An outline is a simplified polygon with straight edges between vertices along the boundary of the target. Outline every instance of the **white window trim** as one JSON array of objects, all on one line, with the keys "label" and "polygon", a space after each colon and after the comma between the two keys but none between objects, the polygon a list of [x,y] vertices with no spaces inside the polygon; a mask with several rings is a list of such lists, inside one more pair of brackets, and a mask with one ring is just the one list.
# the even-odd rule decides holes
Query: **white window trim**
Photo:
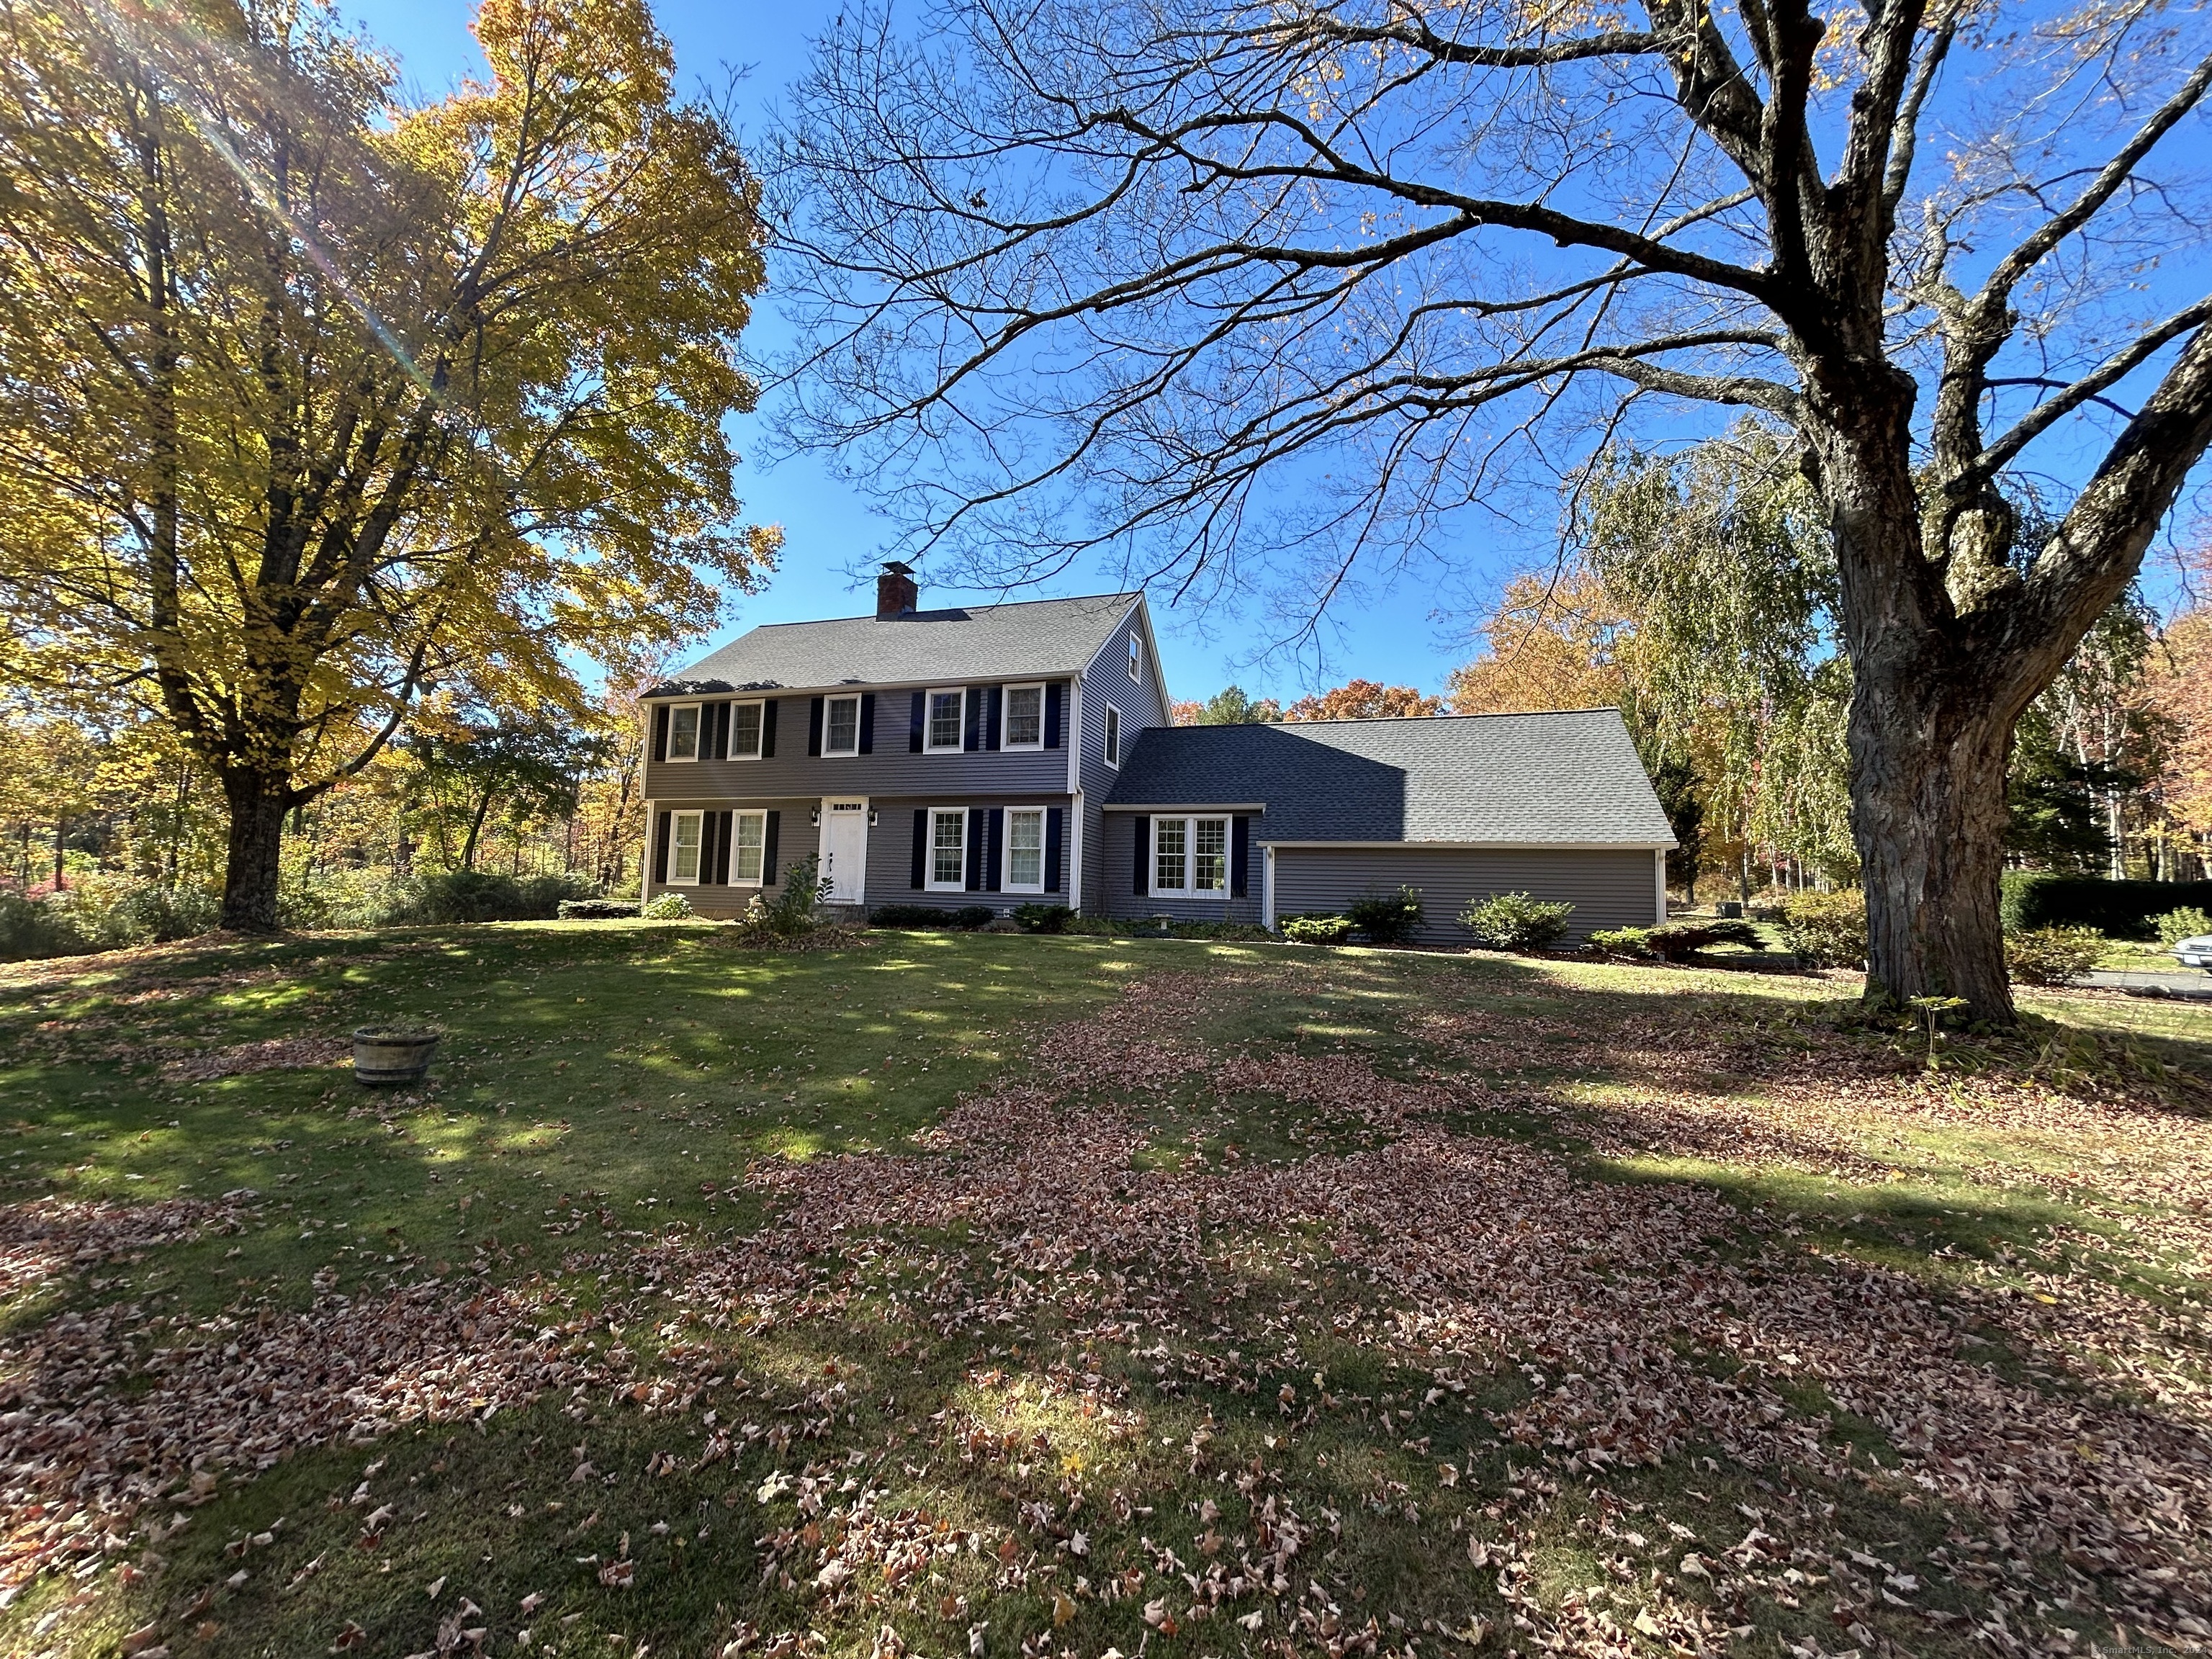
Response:
[{"label": "white window trim", "polygon": [[[1020,752],[1042,750],[1044,747],[1046,710],[1046,693],[1044,682],[1008,684],[1000,689],[1000,750]],[[1014,744],[1007,736],[1012,696],[1015,691],[1031,690],[1038,692],[1038,738],[1034,743]]]},{"label": "white window trim", "polygon": [[[963,752],[967,725],[967,699],[969,694],[969,687],[935,687],[926,690],[924,702],[924,753],[928,754],[952,754]],[[933,740],[933,706],[936,698],[945,696],[957,696],[960,701],[961,713],[954,742],[949,745],[937,744]]]},{"label": "white window trim", "polygon": [[[748,707],[760,710],[756,725],[756,746],[750,753],[742,753],[733,747],[726,757],[730,761],[762,759],[761,746],[765,741],[766,726],[765,700],[741,700],[732,703],[731,720],[732,740],[734,744],[738,711]],[[825,736],[826,732],[826,710],[825,707]]]},{"label": "white window trim", "polygon": [[[933,806],[928,809],[927,826],[928,836],[925,850],[924,890],[934,892],[966,892],[966,873],[968,862],[969,820],[968,807]],[[945,815],[957,815],[961,827],[961,873],[958,879],[949,884],[936,879],[937,826],[939,818]]]},{"label": "white window trim", "polygon": [[[706,842],[704,834],[704,810],[673,811],[671,817],[667,886],[697,887],[704,884]],[[694,820],[699,823],[697,847],[699,868],[688,878],[678,873],[678,858],[680,844],[680,827],[685,819]]]},{"label": "white window trim", "polygon": [[1119,753],[1123,743],[1121,712],[1115,706],[1108,702],[1104,707],[1103,754],[1106,764],[1118,770],[1120,761]]},{"label": "white window trim", "polygon": [[[731,872],[728,884],[733,887],[760,888],[765,885],[766,823],[767,812],[765,809],[741,809],[733,811],[730,854]],[[738,874],[739,828],[746,818],[758,819],[761,826],[761,848],[763,858],[763,873],[749,879]]]},{"label": "white window trim", "polygon": [[[1209,902],[1229,899],[1232,892],[1234,847],[1233,815],[1204,812],[1194,814],[1163,814],[1147,816],[1150,896],[1157,898],[1182,898]],[[1220,887],[1201,890],[1194,886],[1197,853],[1196,826],[1201,822],[1220,822],[1224,826],[1223,882]],[[1182,886],[1164,888],[1159,885],[1158,826],[1164,822],[1183,824]]]},{"label": "white window trim", "polygon": [[1128,677],[1132,683],[1141,684],[1143,681],[1142,663],[1142,647],[1140,636],[1133,629],[1129,635],[1129,647]]},{"label": "white window trim", "polygon": [[[704,705],[699,702],[670,704],[670,723],[665,759],[670,763],[696,763],[699,758],[699,750],[702,747],[705,735]],[[687,757],[675,753],[676,717],[678,712],[686,708],[695,711],[694,741],[694,752]]]},{"label": "white window trim", "polygon": [[[1047,842],[1048,835],[1048,809],[1042,805],[1016,805],[1005,808],[1006,826],[1001,852],[1000,885],[1003,891],[1026,894],[1042,894],[1049,890],[1045,884],[1047,868]],[[1036,811],[1039,818],[1038,879],[1035,884],[1016,884],[1012,876],[1012,819],[1014,813]]]},{"label": "white window trim", "polygon": [[[822,738],[822,757],[854,757],[860,754],[861,709],[861,697],[858,693],[825,696],[823,702]],[[831,710],[833,706],[840,702],[850,702],[854,708],[854,745],[849,749],[834,749],[830,748]]]}]

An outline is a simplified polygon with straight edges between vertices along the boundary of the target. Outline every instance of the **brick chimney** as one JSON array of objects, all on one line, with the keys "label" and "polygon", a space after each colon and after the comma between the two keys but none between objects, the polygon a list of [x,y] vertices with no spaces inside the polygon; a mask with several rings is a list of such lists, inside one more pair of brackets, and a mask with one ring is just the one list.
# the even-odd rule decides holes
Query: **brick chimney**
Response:
[{"label": "brick chimney", "polygon": [[878,620],[890,620],[911,614],[917,609],[918,592],[912,566],[893,560],[884,563],[878,580]]}]

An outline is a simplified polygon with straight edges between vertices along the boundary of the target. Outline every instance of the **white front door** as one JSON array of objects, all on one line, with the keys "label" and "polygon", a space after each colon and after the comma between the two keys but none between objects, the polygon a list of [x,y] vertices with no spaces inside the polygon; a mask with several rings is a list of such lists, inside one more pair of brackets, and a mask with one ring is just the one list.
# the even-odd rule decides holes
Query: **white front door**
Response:
[{"label": "white front door", "polygon": [[823,802],[819,856],[821,876],[833,883],[827,902],[837,904],[864,904],[867,831],[867,800],[825,799]]}]

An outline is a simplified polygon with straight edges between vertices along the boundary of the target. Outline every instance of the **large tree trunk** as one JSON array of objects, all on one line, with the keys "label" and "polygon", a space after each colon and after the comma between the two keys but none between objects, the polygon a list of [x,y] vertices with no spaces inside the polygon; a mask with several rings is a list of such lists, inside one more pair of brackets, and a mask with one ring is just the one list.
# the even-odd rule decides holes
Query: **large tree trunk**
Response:
[{"label": "large tree trunk", "polygon": [[1853,829],[1861,859],[1869,927],[1868,995],[1901,1003],[1919,996],[1962,997],[1978,1018],[2008,1022],[2014,1016],[1999,914],[2006,774],[2014,721],[1972,687],[1931,688],[1863,674],[1855,683],[1850,727]]},{"label": "large tree trunk", "polygon": [[283,823],[290,802],[287,779],[240,769],[228,772],[223,779],[229,814],[228,857],[221,925],[226,929],[246,933],[270,933],[277,930]]}]

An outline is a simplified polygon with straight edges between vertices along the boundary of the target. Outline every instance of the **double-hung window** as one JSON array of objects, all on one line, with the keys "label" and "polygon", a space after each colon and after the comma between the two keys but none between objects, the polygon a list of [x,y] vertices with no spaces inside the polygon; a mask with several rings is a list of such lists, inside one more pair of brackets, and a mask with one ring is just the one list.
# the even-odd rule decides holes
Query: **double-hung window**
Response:
[{"label": "double-hung window", "polygon": [[927,888],[933,890],[962,890],[966,886],[966,843],[968,812],[966,808],[938,808],[931,810]]},{"label": "double-hung window", "polygon": [[696,703],[672,706],[671,714],[666,750],[667,758],[672,761],[696,761],[699,758],[702,706]]},{"label": "double-hung window", "polygon": [[739,811],[733,813],[731,880],[732,885],[762,885],[763,878],[767,814],[764,811]]},{"label": "double-hung window", "polygon": [[1007,750],[1042,749],[1043,743],[1043,720],[1044,687],[1040,684],[1007,686],[1004,690],[1002,748]]},{"label": "double-hung window", "polygon": [[672,833],[667,879],[672,885],[695,886],[702,880],[702,860],[703,839],[703,812],[696,811],[674,812],[672,816]]},{"label": "double-hung window", "polygon": [[1133,682],[1141,683],[1143,678],[1141,644],[1138,636],[1133,630],[1128,639],[1128,677]]},{"label": "double-hung window", "polygon": [[1153,840],[1153,893],[1157,896],[1218,896],[1226,894],[1229,884],[1229,819],[1218,817],[1156,817],[1152,820]]},{"label": "double-hung window", "polygon": [[857,696],[830,697],[825,700],[824,721],[822,753],[825,756],[855,756],[859,753],[860,698]]},{"label": "double-hung window", "polygon": [[959,751],[963,746],[964,691],[957,688],[927,692],[926,748],[928,752]]},{"label": "double-hung window", "polygon": [[1107,764],[1119,768],[1121,749],[1121,716],[1117,708],[1109,705],[1104,708],[1104,759]]},{"label": "double-hung window", "polygon": [[728,751],[730,759],[757,758],[761,757],[763,722],[763,703],[757,702],[741,702],[732,704]]},{"label": "double-hung window", "polygon": [[1020,892],[1042,892],[1044,889],[1044,810],[1040,808],[1012,808],[1006,814],[1006,848],[1003,885],[1006,890]]}]

